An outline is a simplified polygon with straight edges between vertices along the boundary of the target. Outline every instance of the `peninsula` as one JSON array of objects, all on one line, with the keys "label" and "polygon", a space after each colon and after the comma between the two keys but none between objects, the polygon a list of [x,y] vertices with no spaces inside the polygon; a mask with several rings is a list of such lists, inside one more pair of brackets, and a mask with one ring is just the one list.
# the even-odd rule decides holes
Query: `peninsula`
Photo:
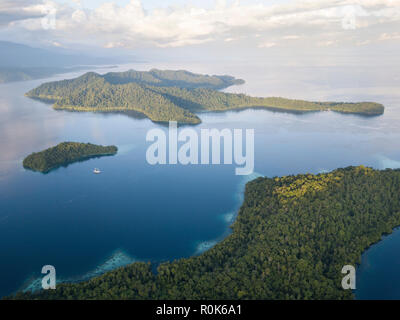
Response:
[{"label": "peninsula", "polygon": [[176,121],[183,124],[197,124],[202,122],[196,113],[214,111],[222,111],[252,108],[262,108],[280,112],[292,112],[301,113],[321,111],[333,111],[342,113],[374,116],[383,114],[384,106],[378,103],[370,102],[349,103],[343,102],[318,102],[288,99],[277,97],[253,97],[243,94],[225,93],[217,90],[233,85],[244,84],[244,80],[239,79],[229,76],[213,76],[196,74],[186,71],[165,71],[154,69],[147,72],[136,71],[132,70],[125,72],[113,72],[102,75],[92,72],[87,73],[75,79],[45,83],[25,94],[29,97],[39,99],[53,103],[55,109],[62,110],[100,112],[122,112],[135,111],[144,115],[154,122],[163,122]]},{"label": "peninsula", "polygon": [[89,158],[116,154],[119,149],[115,146],[102,146],[89,143],[63,142],[54,147],[52,147],[37,153],[33,153],[25,158],[23,161],[24,168],[45,173],[61,166],[70,164],[77,161],[81,161]]},{"label": "peninsula", "polygon": [[191,299],[318,299],[353,299],[352,292],[341,287],[343,265],[356,266],[360,261],[362,252],[374,243],[380,241],[382,235],[391,233],[393,228],[400,225],[400,170],[389,169],[380,171],[360,166],[340,169],[327,173],[266,178],[257,178],[246,185],[244,202],[232,227],[233,232],[221,242],[201,255],[159,264],[156,273],[150,263],[138,262],[84,282],[59,284],[56,290],[42,290],[37,293],[23,292],[7,298],[22,299],[164,299],[170,300]]}]

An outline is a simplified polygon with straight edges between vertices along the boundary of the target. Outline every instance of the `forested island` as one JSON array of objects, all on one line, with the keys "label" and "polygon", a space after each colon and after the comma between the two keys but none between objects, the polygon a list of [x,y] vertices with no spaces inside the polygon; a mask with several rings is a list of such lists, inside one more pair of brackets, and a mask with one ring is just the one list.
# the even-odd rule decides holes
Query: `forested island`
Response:
[{"label": "forested island", "polygon": [[147,72],[136,71],[132,70],[125,72],[113,72],[102,75],[92,72],[87,73],[75,79],[45,83],[26,93],[26,96],[43,100],[54,103],[54,109],[77,111],[119,112],[130,111],[135,111],[143,114],[154,122],[163,122],[174,121],[187,124],[197,124],[201,122],[196,113],[208,111],[221,111],[251,108],[263,108],[276,111],[301,113],[332,110],[336,112],[372,116],[384,114],[384,105],[372,102],[349,103],[341,102],[314,102],[273,97],[266,98],[254,97],[243,94],[237,94],[225,93],[217,90],[236,84],[241,84],[245,81],[229,76],[213,76],[196,74],[186,71],[165,71],[154,69]]},{"label": "forested island", "polygon": [[89,158],[116,154],[119,149],[115,146],[102,146],[89,143],[63,142],[54,147],[49,148],[40,152],[34,153],[26,157],[23,161],[24,168],[45,173],[61,166],[70,164],[77,161],[81,161]]},{"label": "forested island", "polygon": [[362,251],[381,239],[382,235],[391,233],[393,228],[400,225],[400,170],[375,170],[363,166],[346,168],[316,175],[312,174],[256,179],[246,185],[244,202],[232,227],[233,232],[224,240],[202,255],[159,264],[155,274],[150,263],[135,263],[84,282],[72,284],[58,284],[56,290],[41,291],[37,293],[22,293],[7,298],[22,299],[353,299],[352,292],[341,288],[342,266],[359,264]]}]

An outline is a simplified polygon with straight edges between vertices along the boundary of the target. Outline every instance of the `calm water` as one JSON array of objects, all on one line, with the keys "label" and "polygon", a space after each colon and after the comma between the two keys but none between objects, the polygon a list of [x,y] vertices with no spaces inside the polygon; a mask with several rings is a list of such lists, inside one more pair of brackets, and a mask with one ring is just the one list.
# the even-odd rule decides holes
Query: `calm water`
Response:
[{"label": "calm water", "polygon": [[[189,70],[208,74],[229,74],[246,79],[246,85],[226,89],[231,92],[242,92],[262,96],[274,95],[315,100],[339,100],[343,101],[370,100],[385,103],[386,109],[385,116],[370,118],[326,112],[302,115],[269,112],[264,110],[248,110],[236,112],[201,114],[203,123],[195,128],[255,128],[255,173],[246,177],[234,176],[234,165],[207,166],[152,166],[147,164],[145,154],[148,144],[144,139],[148,130],[159,126],[146,119],[137,119],[125,116],[55,111],[49,105],[23,97],[25,92],[46,80],[40,80],[0,85],[0,296],[29,287],[35,287],[43,265],[50,264],[56,267],[58,280],[75,280],[84,279],[133,261],[148,260],[156,262],[194,255],[207,249],[225,236],[241,202],[244,184],[258,175],[274,176],[310,172],[315,173],[346,166],[363,164],[377,168],[400,167],[400,99],[398,70],[392,68],[338,67],[321,66],[317,68],[276,66],[272,63],[261,65],[236,62],[219,63],[162,64],[121,66],[121,71],[131,67],[140,70],[147,70],[152,67]],[[73,164],[45,174],[36,173],[22,169],[22,159],[28,154],[54,145],[63,141],[90,142],[103,145],[114,144],[119,147],[118,155]],[[368,251],[358,272],[358,297],[369,298],[373,292],[379,292],[380,297],[400,297],[400,291],[386,290],[386,282],[370,280],[378,275],[400,285],[400,275],[394,266],[400,262],[396,254],[400,248],[400,234],[396,233]],[[49,78],[45,81],[76,77],[81,72]],[[98,176],[92,173],[95,166],[104,172]]]}]

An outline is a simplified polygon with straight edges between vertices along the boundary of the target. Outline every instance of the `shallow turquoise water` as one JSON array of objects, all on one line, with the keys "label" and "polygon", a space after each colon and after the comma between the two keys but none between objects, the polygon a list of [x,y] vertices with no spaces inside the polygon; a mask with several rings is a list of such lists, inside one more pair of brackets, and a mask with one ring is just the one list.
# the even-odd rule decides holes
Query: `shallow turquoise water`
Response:
[{"label": "shallow turquoise water", "polygon": [[[236,112],[201,114],[203,123],[195,129],[208,128],[255,129],[255,173],[248,177],[235,176],[234,165],[204,166],[184,166],[180,165],[152,166],[146,163],[145,154],[148,144],[145,139],[147,131],[152,128],[166,129],[146,119],[137,119],[125,116],[55,111],[50,106],[23,96],[25,92],[43,82],[42,80],[0,85],[0,296],[22,289],[35,287],[42,265],[49,264],[56,266],[58,280],[81,280],[134,261],[148,260],[156,262],[199,254],[227,235],[241,201],[245,182],[259,175],[274,176],[310,172],[315,173],[346,166],[363,164],[377,168],[400,167],[400,101],[398,93],[386,82],[387,78],[377,77],[376,84],[358,80],[364,77],[349,70],[320,69],[312,79],[308,69],[297,69],[291,76],[269,66],[268,72],[262,68],[245,68],[240,65],[194,64],[182,66],[141,64],[132,66],[140,70],[156,67],[173,69],[178,67],[198,72],[229,74],[248,80],[245,86],[231,88],[226,91],[245,92],[256,95],[277,95],[315,100],[372,100],[384,103],[387,108],[384,116],[371,118],[327,112],[304,115],[277,113],[261,110],[248,110]],[[46,175],[24,170],[21,163],[26,154],[57,144],[62,141],[75,141],[117,145],[120,151],[116,156],[93,159],[62,167]],[[364,284],[383,269],[379,263],[367,273],[362,267],[358,272],[360,297],[370,296]],[[387,252],[386,257],[392,256],[400,247],[400,237],[395,236],[388,249],[383,241],[379,252]],[[369,264],[373,265],[382,258],[370,253]],[[350,74],[344,84],[339,80],[345,71]],[[95,166],[102,170],[102,175],[95,175],[91,172]],[[48,79],[72,78],[77,73]],[[390,70],[377,71],[390,76]],[[373,285],[375,290],[382,282]]]}]

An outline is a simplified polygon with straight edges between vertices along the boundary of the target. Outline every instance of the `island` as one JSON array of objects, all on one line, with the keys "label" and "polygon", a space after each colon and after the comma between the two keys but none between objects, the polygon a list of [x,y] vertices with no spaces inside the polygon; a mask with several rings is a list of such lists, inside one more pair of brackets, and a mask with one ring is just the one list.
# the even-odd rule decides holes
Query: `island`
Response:
[{"label": "island", "polygon": [[352,290],[344,290],[340,284],[344,276],[341,272],[344,265],[356,265],[360,262],[362,252],[400,225],[400,170],[385,169],[381,171],[362,166],[338,169],[328,173],[314,174],[302,174],[279,177],[260,177],[246,184],[244,201],[232,226],[232,233],[212,248],[200,255],[154,265],[144,262],[137,262],[84,282],[57,284],[57,290],[43,290],[36,293],[20,292],[6,299],[163,299],[170,300],[193,299],[257,299],[353,299]]},{"label": "island", "polygon": [[75,79],[45,83],[27,92],[25,96],[53,103],[53,109],[89,112],[123,112],[134,111],[144,115],[154,122],[161,122],[176,121],[182,124],[198,124],[202,122],[197,114],[202,112],[236,110],[251,108],[262,108],[280,112],[289,112],[302,113],[322,111],[328,111],[369,116],[376,116],[384,113],[384,105],[373,102],[361,102],[357,103],[339,102],[318,102],[288,99],[280,97],[253,97],[243,94],[224,93],[218,90],[234,85],[243,84],[245,80],[237,79],[228,75],[220,76],[202,75],[180,70],[176,71],[153,69],[147,72],[130,70],[125,72],[113,72],[102,75],[92,72],[87,73]]},{"label": "island", "polygon": [[35,171],[46,173],[61,166],[65,166],[74,162],[85,160],[94,157],[113,155],[117,153],[118,149],[116,146],[102,146],[89,143],[67,142],[63,142],[58,145],[36,153],[32,153],[23,160],[23,167]]}]

